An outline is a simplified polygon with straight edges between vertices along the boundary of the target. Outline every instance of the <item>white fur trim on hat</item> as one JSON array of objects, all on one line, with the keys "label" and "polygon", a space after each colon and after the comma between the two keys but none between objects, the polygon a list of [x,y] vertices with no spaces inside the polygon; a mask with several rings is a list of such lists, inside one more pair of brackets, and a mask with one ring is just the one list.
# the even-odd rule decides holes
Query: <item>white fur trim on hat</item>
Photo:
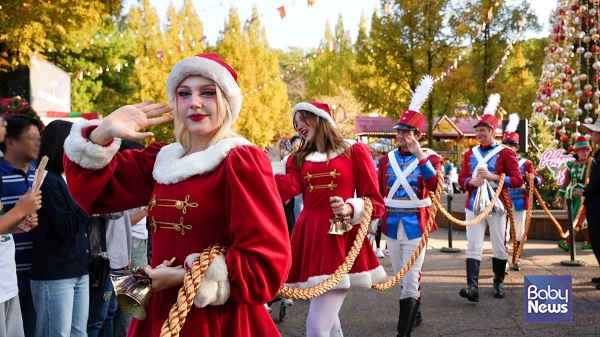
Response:
[{"label": "white fur trim on hat", "polygon": [[228,278],[228,272],[224,255],[218,255],[210,264],[204,276],[200,281],[200,286],[194,298],[194,305],[199,308],[202,308],[208,305],[223,305],[228,299],[230,295],[230,286]]},{"label": "white fur trim on hat", "polygon": [[69,159],[84,168],[94,170],[98,170],[103,168],[109,164],[113,157],[119,150],[121,143],[121,138],[114,138],[112,144],[108,146],[101,146],[90,141],[83,136],[83,132],[87,127],[100,125],[101,120],[92,120],[90,121],[81,121],[74,123],[71,129],[70,134],[66,139],[64,145],[64,149],[65,153]]},{"label": "white fur trim on hat", "polygon": [[336,124],[333,119],[332,116],[325,111],[307,102],[301,102],[296,105],[293,109],[292,116],[292,120],[294,120],[295,114],[297,111],[301,110],[310,112],[324,119],[328,122],[334,127],[336,127]]},{"label": "white fur trim on hat", "polygon": [[173,68],[167,80],[167,93],[169,104],[175,109],[172,113],[176,114],[176,91],[178,86],[186,77],[194,75],[199,75],[213,80],[223,91],[229,103],[234,120],[238,117],[241,110],[242,100],[241,90],[230,72],[224,67],[218,63],[207,58],[196,56],[192,56],[184,59],[176,64]]},{"label": "white fur trim on hat", "polygon": [[353,216],[351,220],[351,224],[354,225],[360,224],[362,220],[364,213],[365,209],[364,204],[364,200],[361,198],[350,198],[345,201],[346,204],[350,204],[353,208]]},{"label": "white fur trim on hat", "polygon": [[252,145],[249,141],[241,137],[234,137],[222,140],[203,151],[198,152],[185,156],[186,151],[179,143],[175,143],[162,147],[157,156],[153,171],[153,177],[158,183],[166,185],[174,184],[184,180],[192,176],[206,173],[212,171],[226,158],[230,151],[236,147],[246,145]]}]

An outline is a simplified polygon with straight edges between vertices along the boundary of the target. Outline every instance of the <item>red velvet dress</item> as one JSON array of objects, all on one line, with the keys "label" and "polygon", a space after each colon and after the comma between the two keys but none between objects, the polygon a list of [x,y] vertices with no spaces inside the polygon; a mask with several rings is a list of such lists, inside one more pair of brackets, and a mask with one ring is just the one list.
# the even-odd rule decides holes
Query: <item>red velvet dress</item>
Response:
[{"label": "red velvet dress", "polygon": [[[356,199],[365,196],[373,202],[373,219],[380,218],[384,211],[383,200],[378,190],[376,172],[369,149],[363,143],[355,143],[351,148],[350,158],[343,154],[334,154],[328,164],[324,153],[312,153],[299,171],[294,164],[294,156],[289,157],[284,169],[274,164],[277,184],[282,200],[287,200],[301,193],[304,199],[304,207],[297,220],[291,237],[292,251],[292,266],[286,284],[306,288],[314,285],[330,276],[344,260],[353,243],[359,228],[354,225],[352,230],[342,235],[329,235],[330,221],[334,217],[330,203],[330,197],[335,196],[341,197],[354,208],[353,224],[360,224],[364,205]],[[352,286],[368,288],[374,283],[378,282],[386,276],[384,269],[380,265],[369,242],[366,238],[351,270],[333,289],[346,289]]]},{"label": "red velvet dress", "polygon": [[[89,142],[81,135],[84,126],[75,125],[65,144],[65,170],[72,195],[87,213],[109,213],[148,205],[153,244],[152,267],[176,256],[176,264],[183,264],[188,254],[197,253],[215,243],[229,247],[225,260],[227,267],[230,290],[229,298],[223,306],[192,307],[180,336],[274,336],[280,334],[263,305],[274,297],[287,277],[290,260],[290,248],[285,219],[268,159],[262,151],[242,138],[225,139],[204,151],[183,157],[185,150],[177,143],[169,145],[154,143],[142,151],[132,150],[114,154],[113,145],[103,148]],[[146,320],[133,320],[127,336],[158,336],[172,306],[176,301],[179,286],[153,293],[147,306]]]}]

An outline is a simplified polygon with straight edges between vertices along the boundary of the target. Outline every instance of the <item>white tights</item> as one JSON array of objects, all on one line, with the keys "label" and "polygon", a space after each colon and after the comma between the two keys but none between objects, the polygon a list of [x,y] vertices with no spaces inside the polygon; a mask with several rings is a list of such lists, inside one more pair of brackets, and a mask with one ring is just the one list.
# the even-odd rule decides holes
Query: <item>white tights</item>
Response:
[{"label": "white tights", "polygon": [[331,332],[341,330],[341,325],[338,314],[348,291],[347,289],[337,289],[335,290],[331,290],[322,295],[310,300],[309,309],[306,326],[306,333],[307,337],[329,337]]}]

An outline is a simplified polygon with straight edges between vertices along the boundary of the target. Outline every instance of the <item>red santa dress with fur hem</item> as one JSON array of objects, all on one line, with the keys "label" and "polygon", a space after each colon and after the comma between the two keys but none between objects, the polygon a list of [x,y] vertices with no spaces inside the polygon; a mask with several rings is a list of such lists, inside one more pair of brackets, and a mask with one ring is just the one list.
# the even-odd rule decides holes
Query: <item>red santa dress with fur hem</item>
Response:
[{"label": "red santa dress with fur hem", "polygon": [[[147,205],[152,232],[153,250],[151,266],[155,266],[176,256],[176,264],[182,264],[188,255],[198,253],[213,244],[221,244],[229,247],[225,257],[229,289],[219,289],[228,300],[222,305],[209,305],[203,308],[192,307],[180,336],[277,336],[279,332],[263,305],[274,297],[287,277],[291,253],[284,214],[268,159],[262,151],[243,138],[224,139],[204,151],[185,156],[185,149],[177,143],[169,145],[154,143],[143,150],[129,150],[117,154],[120,140],[116,139],[108,147],[101,147],[88,141],[85,136],[90,133],[89,122],[75,124],[65,144],[65,171],[72,195],[86,212],[93,214],[114,212]],[[153,293],[146,308],[147,316],[145,320],[132,320],[128,336],[158,336],[172,306],[176,302],[179,286]]]},{"label": "red santa dress with fur hem", "polygon": [[[278,188],[283,201],[303,193],[304,207],[298,218],[291,237],[292,249],[292,266],[286,284],[306,288],[314,285],[326,279],[342,264],[355,239],[359,226],[353,226],[353,229],[341,235],[328,234],[330,221],[334,216],[331,208],[330,197],[339,196],[352,206],[354,210],[352,224],[360,224],[364,210],[364,203],[361,197],[369,197],[373,205],[372,219],[380,218],[384,211],[383,200],[378,190],[376,172],[369,149],[363,143],[354,143],[351,147],[350,156],[336,153],[330,155],[329,164],[325,153],[311,153],[299,171],[296,167],[292,155],[286,163],[272,163]],[[385,270],[380,265],[369,242],[366,238],[351,270],[333,289],[347,289],[351,286],[370,288],[372,284],[378,282],[386,276]]]}]

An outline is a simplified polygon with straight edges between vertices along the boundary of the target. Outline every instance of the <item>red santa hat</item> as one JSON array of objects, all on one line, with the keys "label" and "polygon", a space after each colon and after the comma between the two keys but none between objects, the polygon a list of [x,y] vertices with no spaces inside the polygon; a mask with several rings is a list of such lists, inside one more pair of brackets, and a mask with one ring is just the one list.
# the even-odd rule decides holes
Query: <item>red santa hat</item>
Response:
[{"label": "red santa hat", "polygon": [[331,112],[329,106],[325,103],[320,102],[316,101],[311,101],[307,102],[303,102],[299,103],[293,108],[292,115],[292,121],[294,119],[296,112],[301,110],[309,112],[314,114],[322,118],[335,128],[336,124],[331,116]]},{"label": "red santa hat", "polygon": [[411,102],[408,109],[405,109],[400,116],[397,124],[393,129],[404,130],[421,131],[426,119],[425,115],[421,114],[419,111],[422,106],[428,97],[433,88],[434,81],[432,77],[428,75],[424,75],[421,80],[420,84],[417,87],[412,95]]},{"label": "red santa hat", "polygon": [[491,128],[494,133],[499,123],[499,119],[495,117],[497,107],[499,106],[500,100],[500,94],[491,94],[488,99],[488,102],[484,110],[484,115],[482,116],[477,124],[473,127],[476,128],[479,126],[485,126]]},{"label": "red santa hat", "polygon": [[198,75],[213,80],[223,92],[229,104],[234,121],[238,117],[241,109],[242,101],[241,91],[237,82],[237,74],[234,69],[225,62],[215,53],[202,53],[197,55],[183,59],[174,66],[167,80],[167,93],[169,104],[176,109],[176,90],[180,83],[188,76]]},{"label": "red santa hat", "polygon": [[516,131],[520,120],[519,116],[516,114],[512,114],[508,116],[508,121],[503,138],[503,143],[507,144],[513,144],[518,145],[519,143],[519,135]]}]

